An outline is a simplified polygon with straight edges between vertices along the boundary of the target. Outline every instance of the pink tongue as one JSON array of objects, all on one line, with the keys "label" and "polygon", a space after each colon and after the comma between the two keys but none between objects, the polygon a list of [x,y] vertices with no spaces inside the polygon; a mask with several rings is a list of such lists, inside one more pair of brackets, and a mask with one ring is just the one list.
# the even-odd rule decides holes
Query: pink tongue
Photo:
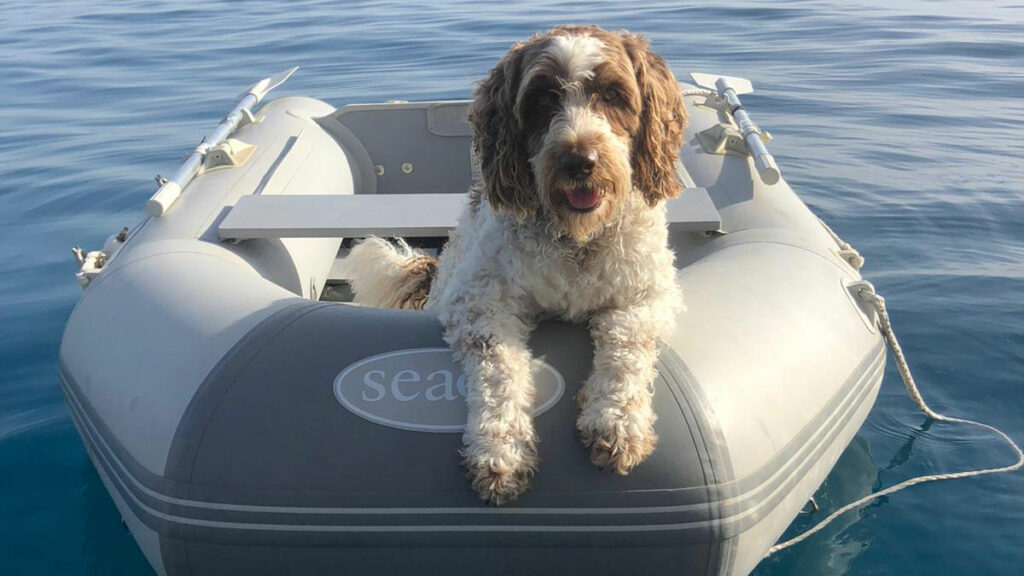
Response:
[{"label": "pink tongue", "polygon": [[589,188],[573,189],[568,195],[569,202],[575,209],[584,210],[594,207],[599,201],[598,193],[594,190]]}]

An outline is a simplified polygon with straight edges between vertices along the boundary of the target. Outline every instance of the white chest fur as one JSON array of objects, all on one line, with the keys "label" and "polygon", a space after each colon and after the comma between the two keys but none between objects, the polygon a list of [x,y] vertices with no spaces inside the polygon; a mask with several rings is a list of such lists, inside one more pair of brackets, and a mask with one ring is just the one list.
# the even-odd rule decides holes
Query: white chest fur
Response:
[{"label": "white chest fur", "polygon": [[643,298],[648,292],[666,289],[674,280],[673,256],[668,247],[664,207],[626,209],[598,235],[585,244],[579,245],[568,239],[555,239],[543,221],[516,222],[511,215],[495,214],[485,201],[477,211],[465,215],[458,229],[459,233],[441,258],[440,273],[430,298],[436,303],[456,296],[458,291],[489,292],[506,306],[517,308],[517,314],[530,317],[552,316],[580,322],[596,310],[619,307]]}]

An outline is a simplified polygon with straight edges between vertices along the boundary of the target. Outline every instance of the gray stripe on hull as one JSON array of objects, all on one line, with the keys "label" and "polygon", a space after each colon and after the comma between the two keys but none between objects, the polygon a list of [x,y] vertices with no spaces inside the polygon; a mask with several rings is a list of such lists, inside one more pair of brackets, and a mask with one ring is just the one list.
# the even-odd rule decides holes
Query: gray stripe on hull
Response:
[{"label": "gray stripe on hull", "polygon": [[[440,533],[453,531],[484,532],[645,532],[702,530],[717,523],[723,537],[735,535],[762,517],[785,492],[777,485],[771,487],[776,496],[744,514],[743,499],[720,503],[723,508],[732,512],[720,521],[675,522],[622,524],[626,516],[635,514],[644,517],[627,520],[649,519],[653,515],[706,511],[708,505],[606,508],[594,509],[564,508],[432,508],[417,509],[269,507],[265,506],[243,506],[196,502],[163,496],[159,490],[148,490],[115,453],[119,451],[116,442],[108,442],[96,424],[95,416],[85,402],[80,401],[78,388],[69,374],[62,374],[73,415],[100,465],[108,472],[122,496],[145,523],[161,533],[170,533],[172,525],[226,529],[292,532],[419,532]],[[815,456],[828,446],[828,440],[840,432],[857,407],[862,406],[879,382],[883,356],[867,357],[870,368],[861,373],[856,386],[846,395],[842,417],[802,460],[802,464],[785,477],[800,478],[799,473],[815,461]],[[560,524],[465,524],[466,515],[501,516],[504,523],[517,516],[529,516],[533,523],[546,516],[570,515],[579,520],[581,516],[615,516],[616,524],[579,526]],[[434,516],[459,521],[462,525],[443,524],[395,525],[355,525],[348,523],[360,515],[368,515],[378,522],[385,516]],[[256,512],[258,521],[230,521],[195,517],[197,508],[206,508],[212,504],[217,511]],[[279,524],[282,520],[294,520],[293,514],[312,515],[321,520],[330,515],[344,515],[347,526],[336,526],[306,522]],[[183,535],[192,533],[186,529]]]}]

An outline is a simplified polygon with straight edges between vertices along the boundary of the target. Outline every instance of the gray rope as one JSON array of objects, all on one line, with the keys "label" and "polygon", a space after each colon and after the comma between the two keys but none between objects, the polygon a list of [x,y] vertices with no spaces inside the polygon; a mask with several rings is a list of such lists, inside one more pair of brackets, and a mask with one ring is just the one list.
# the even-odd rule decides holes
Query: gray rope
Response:
[{"label": "gray rope", "polygon": [[911,374],[903,352],[894,334],[886,308],[884,298],[876,293],[871,285],[865,282],[863,287],[857,292],[859,296],[873,305],[878,315],[878,323],[892,353],[908,394],[920,410],[932,419],[946,422],[970,424],[998,434],[1015,452],[1017,459],[1014,464],[1007,466],[915,477],[864,497],[841,507],[816,525],[798,536],[774,546],[765,554],[765,558],[801,542],[818,532],[840,516],[867,503],[917,484],[1015,471],[1024,466],[1024,452],[1008,435],[993,426],[967,419],[945,416],[934,411],[926,404],[919,391]]}]

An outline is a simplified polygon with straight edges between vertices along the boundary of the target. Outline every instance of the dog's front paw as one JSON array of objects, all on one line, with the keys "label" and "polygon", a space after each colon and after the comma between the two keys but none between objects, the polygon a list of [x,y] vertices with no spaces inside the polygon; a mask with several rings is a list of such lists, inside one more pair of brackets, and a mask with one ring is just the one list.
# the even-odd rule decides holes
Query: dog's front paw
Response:
[{"label": "dog's front paw", "polygon": [[479,441],[468,444],[462,451],[464,468],[473,488],[482,499],[493,505],[500,505],[514,500],[528,488],[530,480],[535,472],[537,463],[536,449],[532,440],[518,440],[506,438],[502,440]]},{"label": "dog's front paw", "polygon": [[625,475],[649,457],[653,452],[658,439],[653,427],[655,416],[649,407],[622,408],[609,402],[584,402],[577,423],[577,429],[584,444],[589,450],[592,463],[601,468]]}]

